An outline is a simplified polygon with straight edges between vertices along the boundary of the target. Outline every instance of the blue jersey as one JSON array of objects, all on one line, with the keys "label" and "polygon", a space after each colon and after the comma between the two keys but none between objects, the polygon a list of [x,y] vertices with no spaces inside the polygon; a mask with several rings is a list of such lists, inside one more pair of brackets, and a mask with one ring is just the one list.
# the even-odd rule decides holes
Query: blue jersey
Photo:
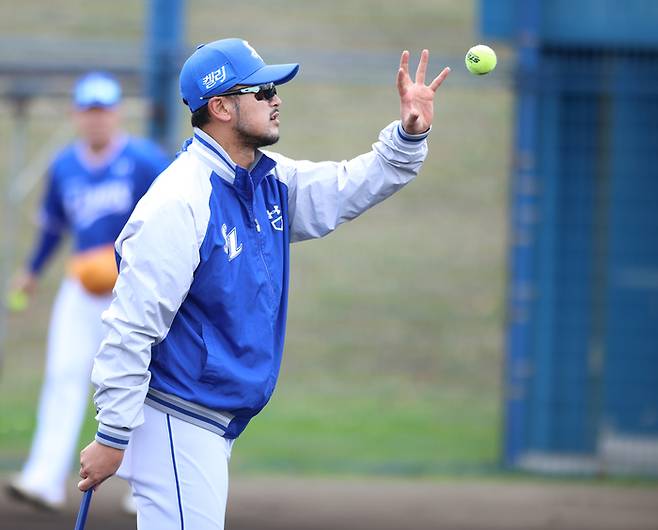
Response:
[{"label": "blue jersey", "polygon": [[170,161],[163,151],[152,141],[130,137],[121,137],[115,143],[115,147],[104,160],[94,163],[85,155],[85,146],[80,142],[69,145],[58,154],[49,169],[47,189],[41,206],[40,219],[42,235],[30,262],[30,270],[35,273],[39,272],[56,247],[63,234],[67,232],[72,235],[74,252],[79,253],[95,247],[113,244],[137,203],[159,173],[165,169]]}]

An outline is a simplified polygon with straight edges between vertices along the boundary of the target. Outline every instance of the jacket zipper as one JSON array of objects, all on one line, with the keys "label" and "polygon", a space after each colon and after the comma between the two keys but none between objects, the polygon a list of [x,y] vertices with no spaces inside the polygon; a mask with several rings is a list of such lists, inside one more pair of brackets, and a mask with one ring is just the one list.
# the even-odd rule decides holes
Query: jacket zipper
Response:
[{"label": "jacket zipper", "polygon": [[275,301],[275,291],[273,286],[273,282],[271,274],[263,253],[263,247],[260,232],[261,234],[261,229],[253,210],[253,206],[249,204],[248,210],[254,226],[257,232],[256,237],[258,241],[258,253],[264,266],[268,280],[271,293],[274,301]]}]

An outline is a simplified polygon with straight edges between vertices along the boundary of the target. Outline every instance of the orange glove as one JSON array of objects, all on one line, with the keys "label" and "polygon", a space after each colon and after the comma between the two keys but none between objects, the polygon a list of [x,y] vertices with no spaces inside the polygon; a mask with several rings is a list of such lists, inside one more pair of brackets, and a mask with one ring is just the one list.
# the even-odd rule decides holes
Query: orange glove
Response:
[{"label": "orange glove", "polygon": [[78,279],[85,289],[90,293],[99,295],[108,293],[112,290],[116,281],[118,274],[113,245],[105,245],[107,246],[96,247],[73,256],[70,261],[68,269],[70,274]]}]

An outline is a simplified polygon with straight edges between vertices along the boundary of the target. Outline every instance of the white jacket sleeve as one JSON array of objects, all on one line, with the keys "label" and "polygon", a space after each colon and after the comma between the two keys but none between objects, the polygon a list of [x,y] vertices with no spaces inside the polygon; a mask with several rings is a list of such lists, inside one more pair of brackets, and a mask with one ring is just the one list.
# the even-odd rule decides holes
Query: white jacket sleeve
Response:
[{"label": "white jacket sleeve", "polygon": [[184,200],[170,192],[164,196],[152,189],[138,205],[116,242],[116,250],[121,257],[120,270],[110,307],[103,313],[104,339],[95,358],[92,374],[92,382],[95,388],[94,400],[98,413],[99,428],[95,439],[100,443],[121,449],[126,447],[132,430],[143,422],[143,406],[150,378],[149,368],[152,345],[163,340],[166,336],[174,318],[189,290],[194,272],[200,261],[199,251],[200,243],[192,210]]},{"label": "white jacket sleeve", "polygon": [[411,136],[402,131],[399,121],[395,121],[381,131],[378,141],[373,146],[371,151],[348,161],[315,163],[307,161],[296,161],[288,171],[289,209],[292,242],[325,236],[341,224],[354,218],[400,189],[417,175],[427,154],[426,134]]}]

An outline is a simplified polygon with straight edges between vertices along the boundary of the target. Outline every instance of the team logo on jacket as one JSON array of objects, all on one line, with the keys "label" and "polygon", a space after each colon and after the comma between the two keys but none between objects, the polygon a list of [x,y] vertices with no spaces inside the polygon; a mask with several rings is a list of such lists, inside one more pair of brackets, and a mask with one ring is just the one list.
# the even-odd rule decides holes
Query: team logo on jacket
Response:
[{"label": "team logo on jacket", "polygon": [[224,247],[224,251],[227,255],[230,262],[235,258],[241,253],[242,249],[242,244],[238,245],[237,238],[237,232],[235,227],[229,232],[227,228],[226,224],[222,224],[221,230],[225,241]]},{"label": "team logo on jacket", "polygon": [[270,220],[271,224],[275,230],[279,231],[283,231],[283,218],[280,210],[278,205],[274,205],[272,210],[267,210],[268,219]]}]

